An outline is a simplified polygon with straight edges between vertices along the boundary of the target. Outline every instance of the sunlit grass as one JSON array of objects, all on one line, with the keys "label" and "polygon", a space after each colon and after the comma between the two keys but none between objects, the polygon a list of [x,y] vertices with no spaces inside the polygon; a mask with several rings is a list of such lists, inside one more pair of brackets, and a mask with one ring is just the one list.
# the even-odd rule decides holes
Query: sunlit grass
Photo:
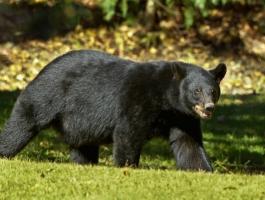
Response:
[{"label": "sunlit grass", "polygon": [[195,173],[172,170],[116,168],[109,166],[82,166],[78,165],[46,162],[29,162],[16,159],[12,161],[4,160],[0,160],[0,191],[0,199],[83,199],[136,199],[134,200],[143,199],[157,200],[164,199],[188,199],[235,200],[247,200],[252,199],[263,200],[265,194],[264,185],[265,177],[261,175],[223,174],[212,174],[199,172]]}]

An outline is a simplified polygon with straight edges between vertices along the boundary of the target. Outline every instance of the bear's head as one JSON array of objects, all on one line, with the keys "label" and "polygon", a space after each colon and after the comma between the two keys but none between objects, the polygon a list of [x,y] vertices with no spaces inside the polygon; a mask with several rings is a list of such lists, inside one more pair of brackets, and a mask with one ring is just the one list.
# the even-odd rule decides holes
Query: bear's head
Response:
[{"label": "bear's head", "polygon": [[224,77],[226,73],[226,65],[222,63],[215,68],[208,71],[200,67],[193,65],[185,63],[179,62],[175,62],[172,69],[174,74],[172,82],[170,100],[170,104],[178,110],[187,114],[204,119],[211,118],[216,104],[220,96],[220,89],[219,85],[221,81]]}]

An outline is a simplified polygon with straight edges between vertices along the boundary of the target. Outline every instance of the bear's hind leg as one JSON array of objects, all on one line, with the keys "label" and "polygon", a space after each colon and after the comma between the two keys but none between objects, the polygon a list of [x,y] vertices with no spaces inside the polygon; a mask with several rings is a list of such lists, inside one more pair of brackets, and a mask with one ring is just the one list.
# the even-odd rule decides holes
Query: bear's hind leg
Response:
[{"label": "bear's hind leg", "polygon": [[28,143],[39,131],[40,127],[38,126],[33,113],[33,107],[32,105],[24,104],[22,103],[18,100],[15,105],[12,112],[10,117],[5,126],[1,134],[0,135],[0,157],[5,157],[10,158],[14,156],[24,148]]},{"label": "bear's hind leg", "polygon": [[98,163],[99,155],[99,146],[95,145],[83,145],[83,146],[76,148],[72,148],[70,155],[71,160],[76,163],[81,164],[96,164]]}]

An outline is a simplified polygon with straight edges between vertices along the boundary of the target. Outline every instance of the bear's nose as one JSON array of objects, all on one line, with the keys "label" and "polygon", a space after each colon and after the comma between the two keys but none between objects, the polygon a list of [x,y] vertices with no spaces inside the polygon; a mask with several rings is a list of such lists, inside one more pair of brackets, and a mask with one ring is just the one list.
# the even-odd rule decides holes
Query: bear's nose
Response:
[{"label": "bear's nose", "polygon": [[209,112],[213,112],[214,110],[214,105],[215,107],[214,103],[206,103],[205,106],[204,106],[206,111]]}]

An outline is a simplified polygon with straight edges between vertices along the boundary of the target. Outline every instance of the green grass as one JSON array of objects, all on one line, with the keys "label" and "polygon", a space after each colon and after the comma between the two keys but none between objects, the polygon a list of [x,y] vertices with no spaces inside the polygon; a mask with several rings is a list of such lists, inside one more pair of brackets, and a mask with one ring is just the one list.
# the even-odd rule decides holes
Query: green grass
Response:
[{"label": "green grass", "polygon": [[265,198],[265,192],[264,187],[265,177],[261,175],[256,175],[252,176],[233,174],[222,175],[218,174],[193,173],[168,170],[127,169],[127,168],[120,169],[112,167],[102,166],[81,166],[70,164],[41,163],[21,161],[17,160],[13,161],[0,160],[0,184],[1,188],[0,199],[101,199],[138,199],[211,199],[252,200],[250,199],[260,200]]},{"label": "green grass", "polygon": [[[101,149],[100,162],[99,166],[80,166],[70,163],[68,153],[68,147],[63,144],[53,130],[46,130],[39,134],[13,161],[0,159],[0,199],[109,199],[265,199],[265,122],[265,95],[245,95],[241,96],[222,96],[220,102],[213,119],[203,122],[204,139],[205,147],[215,168],[215,174],[184,172],[175,170],[175,162],[166,141],[155,139],[149,142],[144,148],[139,169],[115,168],[112,164],[112,146],[103,146]],[[0,127],[3,127],[4,122],[8,117],[19,92],[0,92]]]}]

